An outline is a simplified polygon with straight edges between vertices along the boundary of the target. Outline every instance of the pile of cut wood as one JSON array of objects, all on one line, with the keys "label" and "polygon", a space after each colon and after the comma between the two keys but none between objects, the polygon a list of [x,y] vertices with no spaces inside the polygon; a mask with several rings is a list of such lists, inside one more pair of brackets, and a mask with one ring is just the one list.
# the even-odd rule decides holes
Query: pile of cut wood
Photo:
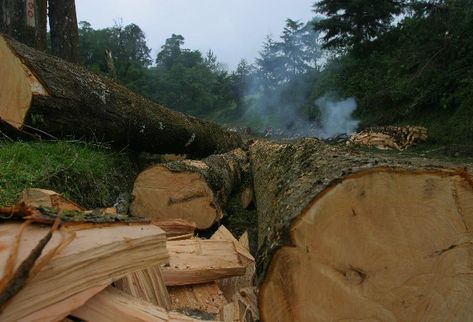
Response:
[{"label": "pile of cut wood", "polygon": [[[16,205],[0,209],[0,321],[58,321],[68,316],[87,321],[191,321],[196,320],[261,321],[473,321],[473,179],[465,166],[399,154],[384,155],[314,139],[282,144],[261,140],[244,144],[239,136],[216,125],[168,110],[82,68],[34,50],[0,34],[0,131],[21,136],[75,136],[106,140],[116,146],[153,154],[177,153],[189,156],[193,160],[180,158],[149,166],[137,176],[130,200],[122,197],[115,208],[86,210],[51,191],[26,190]],[[397,128],[389,127],[353,136],[352,143],[401,149],[426,138],[425,129],[416,127]],[[256,263],[249,251],[247,234],[237,240],[220,223],[235,205],[236,199],[239,209],[256,206],[258,229]],[[215,231],[210,239],[196,238],[195,233]]]},{"label": "pile of cut wood", "polygon": [[55,192],[41,189],[29,189],[23,192],[17,206],[0,209],[3,218],[22,220],[22,222],[10,222],[0,225],[0,321],[60,321],[68,316],[87,321],[193,321],[197,320],[254,321],[258,319],[254,282],[255,262],[249,251],[248,233],[243,234],[238,241],[223,225],[208,240],[193,236],[197,224],[180,219],[149,222],[142,218],[119,215],[111,208],[92,211],[85,211],[75,204]]},{"label": "pile of cut wood", "polygon": [[379,127],[374,127],[368,128],[360,132],[353,134],[347,142],[348,145],[358,145],[371,147],[375,147],[381,149],[395,149],[400,151],[427,140],[427,129],[420,126],[383,126]]}]

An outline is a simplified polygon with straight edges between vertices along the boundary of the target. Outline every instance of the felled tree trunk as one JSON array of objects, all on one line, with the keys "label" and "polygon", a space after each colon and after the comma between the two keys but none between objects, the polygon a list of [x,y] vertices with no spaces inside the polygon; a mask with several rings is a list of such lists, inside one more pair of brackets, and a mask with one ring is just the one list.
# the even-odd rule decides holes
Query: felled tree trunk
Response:
[{"label": "felled tree trunk", "polygon": [[76,12],[75,4],[75,0],[49,0],[49,18],[51,33],[51,46],[53,54],[70,62],[79,63],[79,36]]},{"label": "felled tree trunk", "polygon": [[247,157],[246,153],[239,148],[224,154],[213,155],[200,161],[194,160],[175,161],[150,167],[138,175],[133,188],[133,200],[130,206],[130,214],[144,216],[149,219],[158,220],[183,219],[191,222],[195,222],[198,229],[206,229],[223,217],[224,207],[231,193],[238,188],[243,172],[248,170]]},{"label": "felled tree trunk", "polygon": [[46,6],[47,8],[46,0],[0,0],[0,32],[3,32],[24,43],[39,50],[46,51],[47,47],[46,26]]},{"label": "felled tree trunk", "polygon": [[449,165],[422,159],[407,159],[382,157],[327,144],[313,139],[308,139],[292,145],[282,145],[261,141],[250,146],[250,151],[259,219],[259,242],[258,271],[261,284],[259,302],[262,321],[329,321],[352,320],[403,321],[465,321],[473,319],[473,253],[471,249],[473,222],[473,180],[466,171]]},{"label": "felled tree trunk", "polygon": [[207,156],[213,153],[228,151],[241,145],[241,139],[237,134],[225,130],[216,124],[204,121],[167,109],[136,94],[108,79],[103,78],[76,65],[32,49],[5,36],[0,35],[0,74],[3,80],[0,89],[0,119],[11,128],[48,137],[52,136],[59,137],[72,136],[108,142],[117,147],[129,147],[135,150],[153,153],[181,153],[199,157]]}]

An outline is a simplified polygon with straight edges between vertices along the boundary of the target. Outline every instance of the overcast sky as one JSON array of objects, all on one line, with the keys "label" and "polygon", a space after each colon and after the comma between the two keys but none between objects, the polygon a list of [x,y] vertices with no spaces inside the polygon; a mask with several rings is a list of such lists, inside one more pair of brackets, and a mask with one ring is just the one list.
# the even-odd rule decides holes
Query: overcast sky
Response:
[{"label": "overcast sky", "polygon": [[241,58],[245,58],[252,62],[256,57],[267,34],[279,37],[287,18],[306,22],[314,16],[310,8],[315,0],[76,0],[77,13],[79,21],[85,20],[91,23],[94,28],[103,28],[113,26],[116,20],[121,19],[124,24],[134,23],[140,26],[146,35],[148,47],[152,48],[152,60],[166,40],[173,33],[184,35],[185,40],[185,48],[198,49],[205,53],[210,49],[214,51],[220,61],[232,69],[237,65]]}]

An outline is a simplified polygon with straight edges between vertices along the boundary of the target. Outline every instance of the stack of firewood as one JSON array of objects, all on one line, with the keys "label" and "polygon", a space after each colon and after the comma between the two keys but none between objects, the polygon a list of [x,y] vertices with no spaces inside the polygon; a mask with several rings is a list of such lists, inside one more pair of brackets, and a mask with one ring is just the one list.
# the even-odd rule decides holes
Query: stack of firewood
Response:
[{"label": "stack of firewood", "polygon": [[0,209],[3,218],[23,220],[22,224],[11,222],[0,225],[0,272],[1,276],[0,317],[1,321],[58,321],[68,316],[87,321],[191,321],[199,320],[254,321],[258,319],[256,304],[256,290],[254,286],[255,262],[249,251],[248,233],[243,234],[238,241],[223,225],[208,240],[194,237],[195,223],[179,219],[153,221],[117,214],[112,207],[88,212],[55,192],[41,189],[28,189],[22,193],[18,205]]},{"label": "stack of firewood", "polygon": [[357,133],[353,134],[347,142],[348,145],[358,145],[370,147],[375,147],[381,149],[390,149],[403,150],[415,144],[423,142],[427,140],[427,129],[420,126],[383,126],[381,127],[372,127]]}]

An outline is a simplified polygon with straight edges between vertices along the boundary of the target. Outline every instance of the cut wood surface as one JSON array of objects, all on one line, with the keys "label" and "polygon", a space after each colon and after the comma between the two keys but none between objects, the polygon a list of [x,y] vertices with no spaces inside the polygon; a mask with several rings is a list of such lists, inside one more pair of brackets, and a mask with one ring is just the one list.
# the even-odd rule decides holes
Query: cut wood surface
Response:
[{"label": "cut wood surface", "polygon": [[247,153],[240,149],[236,149],[225,154],[213,155],[200,161],[196,160],[185,160],[156,165],[145,170],[139,174],[134,184],[133,193],[133,200],[130,207],[131,215],[142,216],[155,220],[182,219],[196,223],[198,229],[206,229],[222,218],[224,208],[231,193],[238,189],[242,176],[242,172],[248,170]]},{"label": "cut wood surface", "polygon": [[352,320],[402,321],[473,321],[473,258],[471,233],[473,226],[473,180],[463,169],[438,161],[372,154],[326,144],[313,138],[296,143],[284,145],[260,141],[250,147],[259,220],[260,246],[258,269],[262,282],[259,295],[259,308],[262,321],[329,321]]},{"label": "cut wood surface", "polygon": [[161,270],[159,265],[155,265],[143,270],[131,273],[114,283],[117,288],[137,298],[140,298],[168,310],[170,309],[170,298],[162,276]]},{"label": "cut wood surface", "polygon": [[167,247],[169,254],[169,264],[162,267],[162,271],[165,284],[169,286],[176,285],[185,285],[205,283],[214,281],[220,278],[241,275],[245,274],[247,264],[243,262],[240,255],[236,249],[234,243],[230,241],[190,239],[190,240],[167,241]]},{"label": "cut wood surface", "polygon": [[194,222],[190,222],[182,219],[173,219],[171,220],[163,220],[153,221],[152,223],[165,231],[168,238],[192,234],[193,235],[196,228],[196,224]]},{"label": "cut wood surface", "polygon": [[225,297],[229,301],[233,301],[233,296],[241,290],[239,289],[250,287],[254,285],[254,281],[255,271],[256,271],[254,258],[249,252],[248,232],[246,232],[242,235],[241,241],[236,240],[232,234],[222,224],[210,239],[219,240],[226,240],[234,242],[243,261],[247,264],[245,274],[241,276],[235,276],[218,280],[217,282]]},{"label": "cut wood surface", "polygon": [[34,188],[30,188],[23,191],[20,195],[18,203],[24,203],[28,206],[35,207],[43,207],[60,209],[65,210],[72,210],[82,211],[86,210],[75,203],[65,198],[60,194],[54,191],[43,189]]},{"label": "cut wood surface", "polygon": [[[237,133],[228,131],[211,122],[201,120],[163,107],[134,93],[109,79],[96,75],[82,67],[33,49],[0,34],[0,55],[2,63],[0,73],[5,80],[0,90],[0,117],[5,128],[11,127],[26,133],[32,133],[43,136],[62,138],[68,136],[104,141],[118,147],[127,147],[139,151],[147,151],[151,153],[184,153],[191,156],[204,157],[214,153],[225,152],[238,147],[243,143]],[[29,79],[29,75],[33,75],[34,82]]]},{"label": "cut wood surface", "polygon": [[[76,294],[96,286],[107,285],[131,272],[167,262],[168,256],[165,244],[165,232],[155,225],[138,225],[132,226],[118,225],[108,227],[87,229],[74,232],[75,238],[65,248],[50,259],[32,279],[27,282],[23,289],[8,302],[0,316],[0,321],[16,321],[37,311],[65,300]],[[15,270],[30,252],[47,233],[49,228],[30,224],[24,231],[20,241],[18,254],[15,263]],[[17,234],[20,228],[21,224],[1,224],[0,229],[0,278],[6,274],[7,259],[15,242]],[[62,230],[55,233],[43,251],[40,261],[53,250],[60,245],[63,240],[69,238],[71,233]]]},{"label": "cut wood surface", "polygon": [[228,303],[223,294],[216,283],[212,281],[212,283],[184,286],[177,286],[169,287],[169,291],[171,302],[172,310],[183,311],[197,311],[207,313],[214,320],[221,309],[221,308]]},{"label": "cut wood surface", "polygon": [[168,312],[164,309],[141,299],[136,298],[112,287],[108,287],[107,289],[101,292],[88,301],[85,305],[72,313],[72,316],[77,317],[86,321],[115,322],[170,322],[199,321],[176,312]]},{"label": "cut wood surface", "polygon": [[43,322],[60,321],[68,316],[70,313],[84,305],[88,300],[107,287],[106,285],[102,285],[88,289],[65,299],[50,306],[43,308],[38,311],[33,313],[16,321],[18,322]]}]

